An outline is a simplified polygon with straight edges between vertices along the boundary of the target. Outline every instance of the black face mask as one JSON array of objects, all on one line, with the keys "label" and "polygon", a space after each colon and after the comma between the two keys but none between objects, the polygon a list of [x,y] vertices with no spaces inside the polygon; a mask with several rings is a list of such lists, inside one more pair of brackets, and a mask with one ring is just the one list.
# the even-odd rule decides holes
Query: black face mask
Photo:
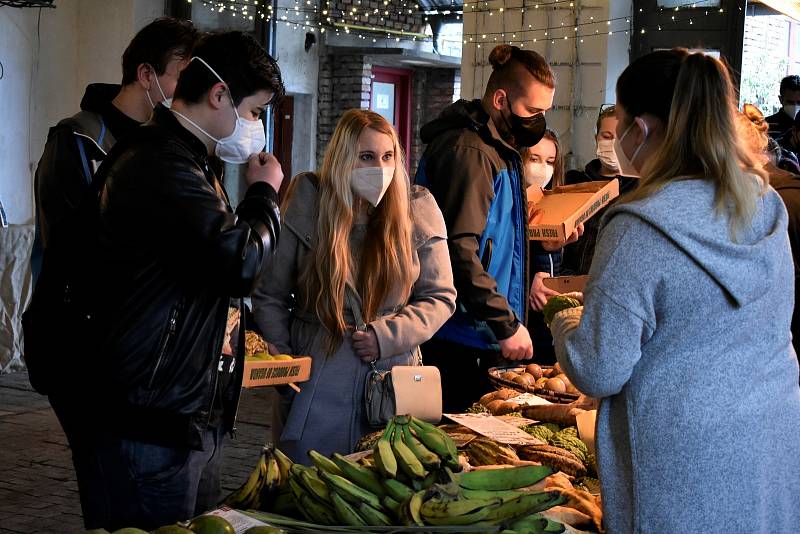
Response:
[{"label": "black face mask", "polygon": [[538,113],[530,117],[521,117],[513,113],[511,109],[510,99],[507,98],[509,106],[510,119],[506,119],[508,126],[509,134],[514,138],[508,142],[519,149],[535,146],[543,138],[546,128],[546,121],[543,113]]}]

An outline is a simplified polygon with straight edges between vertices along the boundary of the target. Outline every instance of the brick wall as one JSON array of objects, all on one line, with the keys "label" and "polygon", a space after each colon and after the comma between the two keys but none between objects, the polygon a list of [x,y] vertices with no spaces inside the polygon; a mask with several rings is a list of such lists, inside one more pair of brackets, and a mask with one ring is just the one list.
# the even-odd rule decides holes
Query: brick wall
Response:
[{"label": "brick wall", "polygon": [[344,112],[350,109],[368,109],[370,104],[372,65],[366,62],[363,55],[333,55],[329,54],[320,57],[318,112],[317,145],[317,163],[321,164],[324,152],[335,128],[336,124]]},{"label": "brick wall", "polygon": [[[334,20],[365,26],[374,26],[388,29],[415,32],[422,32],[426,25],[425,15],[418,10],[415,3],[409,1],[405,7],[396,0],[392,0],[385,4],[383,0],[378,1],[372,0],[340,0],[333,2],[336,10]],[[354,15],[351,14],[353,9],[357,10]]]},{"label": "brick wall", "polygon": [[413,74],[412,87],[412,134],[411,145],[408,156],[410,163],[410,170],[412,177],[416,171],[417,165],[425,147],[419,136],[420,130],[425,124],[437,116],[447,106],[454,101],[456,79],[460,80],[459,70],[443,68],[431,68],[429,69],[416,69]]}]

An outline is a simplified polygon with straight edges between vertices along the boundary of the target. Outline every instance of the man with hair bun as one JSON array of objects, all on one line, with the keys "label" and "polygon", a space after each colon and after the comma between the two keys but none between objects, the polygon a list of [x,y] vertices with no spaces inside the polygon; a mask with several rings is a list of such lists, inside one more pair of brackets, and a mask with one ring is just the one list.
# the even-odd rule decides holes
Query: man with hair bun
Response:
[{"label": "man with hair bun", "polygon": [[[493,70],[482,99],[457,101],[448,107],[434,120],[422,128],[421,139],[428,145],[417,170],[416,182],[431,190],[443,213],[447,227],[450,254],[458,296],[458,307],[454,316],[422,349],[425,363],[438,366],[442,375],[443,405],[445,412],[466,409],[489,384],[485,369],[502,359],[523,360],[533,357],[532,341],[526,326],[528,277],[527,204],[519,150],[538,144],[546,129],[544,113],[552,107],[555,83],[553,72],[543,57],[535,52],[507,45],[494,47],[489,57]],[[540,244],[547,250],[559,250],[564,243],[549,242]]]}]

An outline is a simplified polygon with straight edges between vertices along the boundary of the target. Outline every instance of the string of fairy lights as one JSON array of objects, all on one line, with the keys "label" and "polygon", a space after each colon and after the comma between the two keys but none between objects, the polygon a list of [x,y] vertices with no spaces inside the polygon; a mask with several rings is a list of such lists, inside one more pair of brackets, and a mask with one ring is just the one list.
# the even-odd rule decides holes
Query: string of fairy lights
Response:
[{"label": "string of fairy lights", "polygon": [[[480,17],[484,25],[491,25],[491,17],[503,17],[504,26],[514,28],[495,31],[479,31],[461,34],[462,45],[473,45],[479,48],[484,45],[510,44],[520,46],[548,41],[552,44],[559,42],[584,39],[599,36],[628,35],[633,31],[631,15],[607,18],[585,17],[580,21],[575,21],[575,9],[587,11],[599,6],[576,6],[575,0],[526,1],[520,6],[510,7],[491,5],[500,3],[481,0],[466,2],[461,7],[454,4],[426,10],[416,2],[400,0],[380,0],[377,7],[370,7],[367,0],[357,0],[347,4],[333,0],[294,0],[294,4],[277,7],[265,0],[187,0],[187,3],[202,3],[203,7],[222,15],[254,21],[258,19],[312,32],[342,34],[376,43],[380,38],[395,41],[426,41],[432,38],[431,32],[422,30],[433,15],[448,15],[460,22],[464,15]],[[695,19],[717,15],[725,15],[725,9],[719,5],[712,7],[709,1],[691,1],[672,7],[660,7],[648,13],[639,8],[638,14],[656,14],[658,21],[639,29],[639,33],[669,30],[670,26],[681,24],[681,31],[690,31]],[[535,26],[531,23],[525,24],[526,14],[548,11],[563,12],[570,22],[563,21],[556,25]],[[408,15],[412,26],[399,29],[388,25],[396,22],[396,15]],[[505,17],[510,13],[522,14],[520,18]]]}]

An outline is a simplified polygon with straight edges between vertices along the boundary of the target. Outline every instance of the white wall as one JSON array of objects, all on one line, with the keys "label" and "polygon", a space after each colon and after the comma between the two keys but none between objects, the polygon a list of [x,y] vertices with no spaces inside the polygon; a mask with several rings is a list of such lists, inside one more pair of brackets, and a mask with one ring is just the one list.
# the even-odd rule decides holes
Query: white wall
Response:
[{"label": "white wall", "polygon": [[[559,4],[559,9],[536,9],[537,0],[492,0],[487,4],[495,13],[472,13],[467,9],[464,16],[464,34],[467,41],[462,51],[462,97],[470,99],[481,97],[491,72],[488,57],[495,44],[510,42],[525,49],[532,49],[543,55],[552,65],[557,81],[553,110],[547,113],[547,125],[559,134],[567,159],[568,167],[582,167],[595,156],[594,129],[600,104],[615,102],[614,88],[616,79],[628,63],[629,35],[624,34],[630,25],[623,20],[593,24],[593,20],[604,21],[617,17],[631,15],[631,0],[574,0],[574,8],[568,8],[566,3]],[[579,25],[578,35],[589,34],[582,40],[562,37],[575,35],[576,15]],[[484,31],[491,42],[478,44]],[[493,42],[494,33],[505,33],[505,38],[497,34],[498,42]],[[548,30],[548,37],[544,36],[544,28],[557,28]]]},{"label": "white wall", "polygon": [[38,9],[18,9],[0,6],[0,56],[5,72],[0,82],[0,115],[3,119],[0,129],[0,195],[11,224],[30,224],[33,219],[33,173],[44,146],[48,129],[61,119],[78,111],[84,88],[90,82],[119,82],[121,78],[121,54],[136,31],[156,17],[163,15],[164,0],[55,0],[56,9],[42,9],[40,22]]},{"label": "white wall", "polygon": [[[292,171],[295,175],[301,172],[315,170],[316,164],[316,142],[319,59],[319,41],[307,53],[304,48],[306,31],[300,26],[294,25],[278,24],[276,36],[276,59],[280,66],[287,93],[294,95],[294,117],[292,147]],[[279,6],[290,5],[284,1]]]}]

